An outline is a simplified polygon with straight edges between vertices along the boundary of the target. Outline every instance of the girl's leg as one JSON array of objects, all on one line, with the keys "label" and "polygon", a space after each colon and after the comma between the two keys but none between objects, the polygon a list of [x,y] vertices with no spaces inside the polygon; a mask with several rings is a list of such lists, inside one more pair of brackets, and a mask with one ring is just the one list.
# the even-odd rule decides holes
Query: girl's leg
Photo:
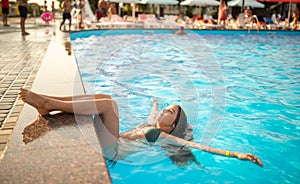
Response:
[{"label": "girl's leg", "polygon": [[20,94],[20,98],[26,103],[36,108],[41,115],[45,115],[54,110],[57,110],[71,113],[84,115],[101,114],[101,118],[105,126],[112,136],[118,138],[119,136],[119,125],[118,108],[117,103],[113,100],[109,98],[97,99],[88,100],[68,101],[64,101],[56,99],[44,97],[44,96],[37,94],[29,90],[21,89]]},{"label": "girl's leg", "polygon": [[88,100],[105,99],[111,99],[111,96],[106,94],[90,94],[84,95],[68,96],[61,97],[57,96],[51,96],[40,94],[40,95],[44,97],[49,98],[65,101],[77,101]]},{"label": "girl's leg", "polygon": [[[67,101],[77,101],[88,100],[105,99],[111,99],[111,96],[106,94],[90,94],[84,95],[68,96],[62,96],[64,97],[58,96],[53,96],[41,94],[38,95],[40,95],[47,98],[50,98],[58,100]],[[22,88],[22,91],[28,91],[30,90],[26,89]]]}]

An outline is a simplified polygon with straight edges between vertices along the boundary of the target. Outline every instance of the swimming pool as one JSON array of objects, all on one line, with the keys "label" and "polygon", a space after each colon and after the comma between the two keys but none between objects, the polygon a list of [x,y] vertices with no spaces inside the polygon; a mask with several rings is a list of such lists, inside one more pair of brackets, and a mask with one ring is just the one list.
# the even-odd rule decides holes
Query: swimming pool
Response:
[{"label": "swimming pool", "polygon": [[119,102],[121,125],[121,131],[128,130],[145,121],[151,108],[151,97],[157,98],[161,108],[169,104],[176,103],[181,104],[187,113],[189,123],[194,127],[194,141],[214,147],[227,150],[253,153],[261,158],[265,166],[261,168],[251,163],[209,154],[196,150],[191,150],[201,163],[201,168],[193,164],[181,168],[171,163],[160,149],[148,149],[142,150],[123,161],[118,162],[114,168],[109,168],[113,183],[254,183],[296,183],[300,178],[300,158],[298,153],[300,146],[300,47],[300,32],[293,32],[219,31],[188,31],[188,36],[177,36],[169,30],[103,30],[71,33],[72,45],[86,93],[109,93]]}]

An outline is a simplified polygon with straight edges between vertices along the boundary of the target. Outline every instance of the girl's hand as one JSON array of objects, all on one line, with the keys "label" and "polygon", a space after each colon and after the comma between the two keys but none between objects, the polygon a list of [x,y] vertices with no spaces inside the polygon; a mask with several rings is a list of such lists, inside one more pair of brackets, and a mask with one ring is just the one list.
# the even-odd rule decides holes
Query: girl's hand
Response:
[{"label": "girl's hand", "polygon": [[247,153],[247,154],[242,153],[238,153],[237,156],[238,159],[243,160],[247,160],[252,162],[260,166],[261,167],[263,167],[263,163],[262,162],[259,158],[252,154]]},{"label": "girl's hand", "polygon": [[157,100],[154,98],[150,99],[152,100],[152,104],[157,104]]}]

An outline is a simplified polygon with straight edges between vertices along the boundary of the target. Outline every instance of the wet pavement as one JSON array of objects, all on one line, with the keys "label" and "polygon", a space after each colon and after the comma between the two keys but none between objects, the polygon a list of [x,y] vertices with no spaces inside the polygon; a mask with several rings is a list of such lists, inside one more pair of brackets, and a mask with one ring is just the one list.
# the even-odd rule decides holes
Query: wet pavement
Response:
[{"label": "wet pavement", "polygon": [[0,183],[109,183],[111,182],[104,159],[94,130],[92,118],[89,116],[75,116],[71,114],[59,114],[43,117],[39,116],[35,109],[18,99],[19,88],[24,86],[37,92],[53,95],[69,95],[84,94],[84,90],[77,69],[75,58],[66,46],[70,45],[69,35],[58,30],[58,22],[47,25],[38,19],[29,19],[26,22],[26,31],[31,34],[27,36],[21,36],[18,19],[10,19],[10,27],[0,27],[0,106]]},{"label": "wet pavement", "polygon": [[19,115],[22,109],[23,105],[22,101],[18,101],[18,92],[20,87],[25,85],[31,87],[33,81],[46,52],[51,37],[52,36],[44,32],[54,27],[50,26],[40,26],[31,19],[26,25],[27,31],[32,34],[28,36],[21,36],[20,26],[17,18],[10,19],[10,27],[0,27],[0,39],[1,43],[0,48],[0,128],[1,126],[0,135],[0,155],[2,155]]}]

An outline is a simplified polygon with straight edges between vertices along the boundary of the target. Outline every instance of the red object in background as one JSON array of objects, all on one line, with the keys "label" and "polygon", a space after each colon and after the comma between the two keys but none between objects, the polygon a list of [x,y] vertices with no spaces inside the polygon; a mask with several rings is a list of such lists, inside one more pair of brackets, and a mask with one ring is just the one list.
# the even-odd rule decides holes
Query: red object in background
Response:
[{"label": "red object in background", "polygon": [[9,0],[2,0],[2,7],[9,8]]},{"label": "red object in background", "polygon": [[277,3],[281,2],[286,3],[291,3],[289,2],[294,3],[300,3],[300,0],[258,0],[256,1],[263,2],[279,2]]}]

